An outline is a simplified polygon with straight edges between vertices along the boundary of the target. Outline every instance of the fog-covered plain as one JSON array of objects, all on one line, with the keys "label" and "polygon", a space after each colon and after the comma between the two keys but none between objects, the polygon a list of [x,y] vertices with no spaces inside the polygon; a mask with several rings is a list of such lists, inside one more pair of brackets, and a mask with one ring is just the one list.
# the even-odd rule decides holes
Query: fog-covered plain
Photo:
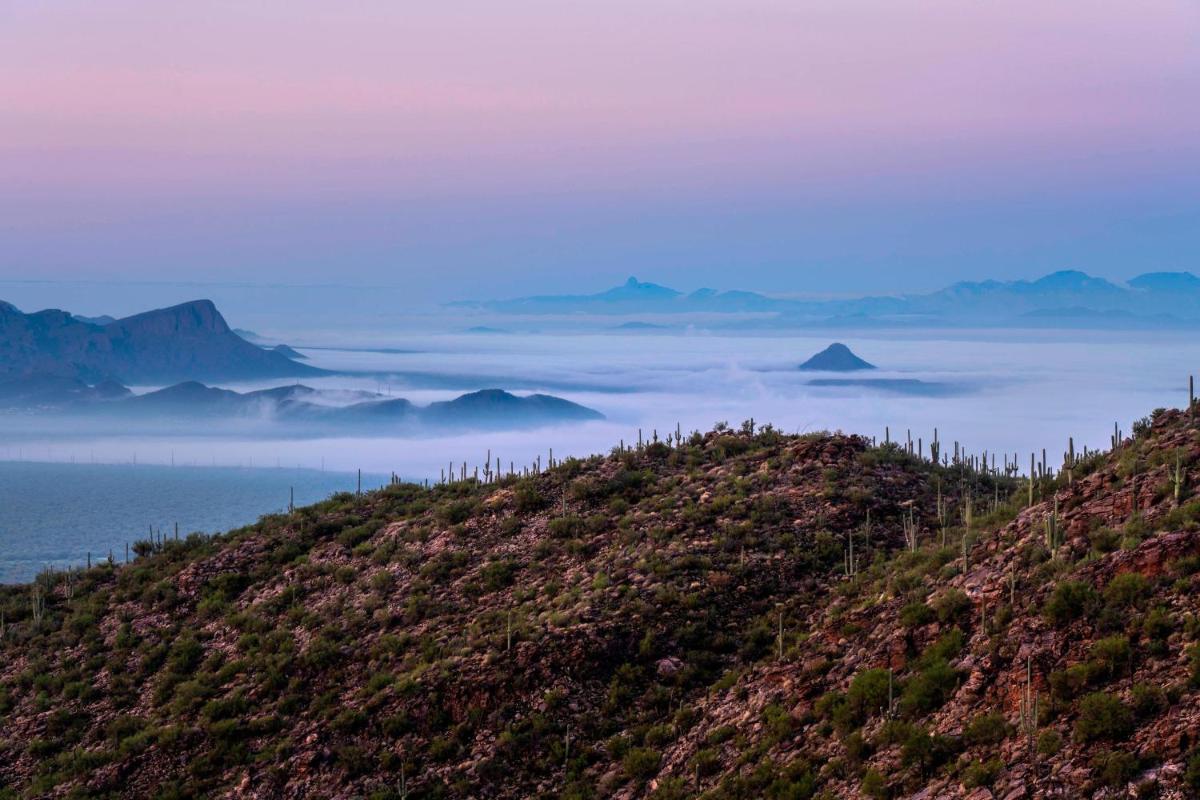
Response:
[{"label": "fog-covered plain", "polygon": [[[326,468],[400,474],[413,479],[437,478],[448,463],[482,464],[487,454],[518,467],[554,451],[556,457],[605,452],[622,440],[635,441],[639,431],[707,430],[718,420],[735,425],[750,417],[790,431],[841,430],[882,438],[887,425],[896,439],[909,430],[928,441],[935,425],[943,442],[961,441],[972,451],[1026,453],[1046,447],[1053,461],[1073,435],[1077,446],[1106,447],[1115,421],[1128,431],[1131,421],[1160,406],[1185,404],[1188,372],[1200,371],[1200,344],[1177,334],[1035,331],[814,333],[770,336],[655,331],[642,333],[400,334],[356,338],[353,345],[318,340],[294,342],[314,365],[342,373],[303,381],[327,391],[357,389],[388,393],[424,404],[485,387],[554,394],[601,411],[607,420],[521,431],[398,435],[386,428],[344,437],[314,437],[277,427],[270,418],[162,426],[152,434],[89,430],[86,421],[68,423],[11,415],[2,418],[0,459]],[[913,382],[887,387],[811,385],[810,381],[839,376],[798,371],[798,364],[836,339],[880,368],[854,377]],[[239,391],[279,384],[229,384]]]}]

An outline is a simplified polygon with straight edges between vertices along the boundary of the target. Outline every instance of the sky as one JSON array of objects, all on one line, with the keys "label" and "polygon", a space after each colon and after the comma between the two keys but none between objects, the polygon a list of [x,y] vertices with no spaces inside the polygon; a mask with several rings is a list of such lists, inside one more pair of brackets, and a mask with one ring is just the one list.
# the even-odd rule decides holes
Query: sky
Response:
[{"label": "sky", "polygon": [[931,290],[959,279],[1032,277],[1070,267],[1118,280],[1159,269],[1200,269],[1200,6],[1193,0],[1010,0],[999,4],[956,0],[532,0],[408,3],[380,0],[215,0],[163,3],[159,0],[0,0],[0,281],[46,281],[89,286],[97,306],[124,296],[116,282],[163,283],[163,303],[200,294],[177,283],[385,286],[406,302],[602,289],[632,275],[686,289],[707,285],[796,295]]}]

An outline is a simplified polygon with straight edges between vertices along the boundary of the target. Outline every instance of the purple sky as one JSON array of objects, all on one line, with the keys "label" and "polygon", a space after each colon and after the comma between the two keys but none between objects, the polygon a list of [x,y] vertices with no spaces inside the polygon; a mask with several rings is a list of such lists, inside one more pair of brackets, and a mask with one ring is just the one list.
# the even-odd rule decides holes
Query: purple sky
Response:
[{"label": "purple sky", "polygon": [[962,278],[1031,276],[1066,267],[1120,279],[1153,269],[1200,269],[1200,7],[1193,0],[964,2],[960,0],[686,0],[404,3],[369,0],[207,0],[203,2],[16,0],[0,4],[0,278],[376,283],[411,286],[415,297],[447,298],[602,288],[632,274],[689,289],[704,285],[788,292],[858,292],[932,288]]}]

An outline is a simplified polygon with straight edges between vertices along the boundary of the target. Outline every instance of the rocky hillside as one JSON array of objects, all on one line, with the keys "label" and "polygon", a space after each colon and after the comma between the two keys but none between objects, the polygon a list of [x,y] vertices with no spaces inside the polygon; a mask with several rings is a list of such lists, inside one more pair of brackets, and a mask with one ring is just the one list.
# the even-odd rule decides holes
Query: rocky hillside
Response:
[{"label": "rocky hillside", "polygon": [[402,483],[361,497],[346,495],[218,537],[140,543],[130,566],[101,565],[0,592],[4,626],[0,658],[0,796],[8,797],[731,798],[876,798],[1193,797],[1200,786],[1200,608],[1200,504],[1189,486],[1200,451],[1200,429],[1181,412],[1160,412],[1111,453],[1070,460],[1068,469],[1033,480],[985,475],[960,464],[933,465],[898,448],[844,435],[785,436],[747,426],[553,466],[539,475],[423,488]]}]

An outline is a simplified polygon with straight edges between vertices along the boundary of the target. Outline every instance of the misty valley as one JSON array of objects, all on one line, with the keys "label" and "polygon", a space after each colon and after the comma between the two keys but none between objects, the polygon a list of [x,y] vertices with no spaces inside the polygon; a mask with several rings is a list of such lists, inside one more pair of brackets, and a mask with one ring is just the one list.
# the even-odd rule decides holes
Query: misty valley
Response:
[{"label": "misty valley", "polygon": [[[554,457],[584,456],[642,440],[651,441],[753,418],[795,433],[841,428],[899,440],[930,441],[936,430],[966,451],[1011,459],[1061,436],[1065,417],[1092,420],[1069,434],[1080,447],[1102,448],[1113,423],[1179,398],[1179,362],[1200,355],[1200,345],[1153,329],[1111,338],[1080,330],[909,328],[895,330],[795,327],[784,318],[771,330],[736,330],[748,293],[728,309],[706,294],[706,316],[695,316],[677,292],[632,280],[604,295],[533,299],[485,309],[452,304],[413,327],[336,338],[296,329],[282,339],[253,333],[254,318],[228,323],[214,302],[199,301],[119,319],[0,307],[0,457],[20,472],[36,463],[96,476],[111,463],[113,480],[141,481],[154,468],[214,469],[231,495],[259,483],[273,487],[261,504],[230,502],[227,516],[199,518],[194,529],[212,531],[247,522],[282,502],[280,471],[307,470],[342,488],[354,483],[355,472],[434,483],[462,471],[523,474]],[[187,491],[177,497],[178,511],[159,500],[160,491],[130,491],[87,531],[62,528],[61,516],[10,513],[0,524],[0,536],[26,579],[41,566],[78,564],[86,550],[119,552],[146,527],[189,526]],[[89,491],[52,490],[75,479],[46,481],[61,507],[96,513]],[[1060,282],[1040,301],[1045,307],[1062,302]],[[22,485],[19,496],[43,500],[36,482]],[[22,542],[59,542],[64,547],[28,548]],[[581,309],[600,304],[603,315],[580,315]]]}]

